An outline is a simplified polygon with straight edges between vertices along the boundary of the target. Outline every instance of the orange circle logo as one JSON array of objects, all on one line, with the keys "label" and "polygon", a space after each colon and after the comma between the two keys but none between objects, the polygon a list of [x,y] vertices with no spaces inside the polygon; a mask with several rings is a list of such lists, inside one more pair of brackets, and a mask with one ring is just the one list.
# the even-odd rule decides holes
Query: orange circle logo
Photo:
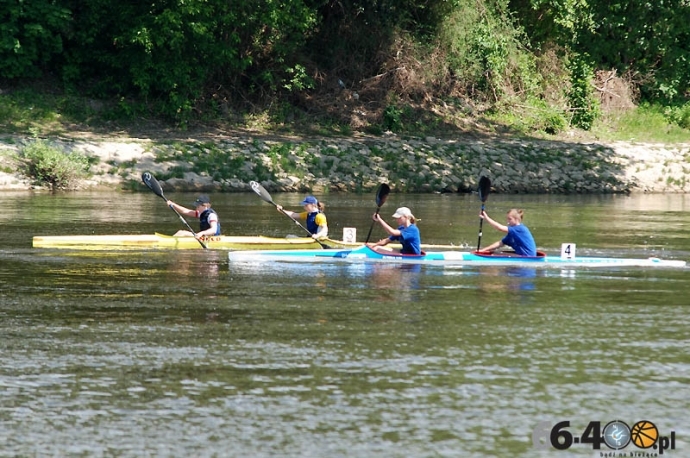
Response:
[{"label": "orange circle logo", "polygon": [[631,441],[638,447],[644,449],[650,448],[651,446],[655,444],[659,436],[658,429],[652,422],[646,421],[640,421],[635,423],[631,429]]}]

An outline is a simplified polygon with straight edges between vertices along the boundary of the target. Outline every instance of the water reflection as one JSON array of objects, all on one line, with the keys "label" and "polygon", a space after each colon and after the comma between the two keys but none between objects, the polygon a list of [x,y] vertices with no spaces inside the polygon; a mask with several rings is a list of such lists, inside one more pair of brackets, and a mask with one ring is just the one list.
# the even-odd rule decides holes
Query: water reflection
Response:
[{"label": "water reflection", "polygon": [[226,253],[222,251],[209,250],[204,252],[194,251],[180,250],[171,252],[166,256],[167,272],[182,277],[194,277],[198,278],[200,282],[205,282],[209,287],[214,288],[218,285],[221,273],[225,269],[226,259]]},{"label": "water reflection", "polygon": [[463,288],[473,287],[482,293],[493,295],[497,293],[517,293],[515,298],[522,302],[528,302],[534,299],[534,293],[537,289],[536,280],[540,277],[552,276],[556,273],[555,269],[549,270],[530,267],[506,266],[464,266],[460,268],[449,267],[445,269],[444,275],[455,276],[464,276],[468,278],[468,283],[461,286]]},{"label": "water reflection", "polygon": [[308,288],[349,288],[379,291],[377,300],[386,301],[396,300],[401,301],[413,301],[419,298],[412,292],[421,289],[421,280],[424,275],[434,274],[424,270],[422,265],[418,264],[375,263],[363,262],[318,262],[314,263],[304,262],[276,261],[244,261],[230,263],[229,267],[231,279],[249,276],[260,276],[271,278],[281,278],[281,283],[287,281],[293,286]]},{"label": "water reflection", "polygon": [[[688,271],[631,269],[601,270],[371,264],[365,263],[281,263],[229,264],[223,251],[80,252],[31,249],[31,234],[128,233],[175,232],[180,222],[155,196],[118,196],[114,199],[82,194],[0,199],[6,211],[0,218],[4,236],[0,242],[0,435],[3,456],[223,456],[280,457],[362,456],[555,457],[555,450],[535,451],[530,439],[532,430],[542,419],[569,419],[580,432],[589,421],[647,417],[678,433],[678,454],[689,446],[681,441],[690,393],[687,330],[690,326]],[[638,237],[655,240],[676,258],[690,259],[690,240],[681,228],[690,225],[690,212],[681,212],[677,196],[648,206],[626,199],[495,195],[489,203],[495,208],[526,207],[541,245],[556,250],[564,240],[608,254],[615,242],[616,254],[629,254]],[[392,195],[387,205],[423,208],[422,219],[449,223],[426,226],[423,232],[428,243],[476,243],[477,196]],[[257,205],[256,196],[221,195],[216,200],[229,229],[239,234],[283,235],[292,226],[269,205]],[[372,196],[329,196],[329,219],[337,232],[339,220],[368,231]],[[632,210],[642,212],[646,224],[626,234]],[[302,196],[276,196],[277,201],[297,204]],[[69,208],[92,208],[82,220]],[[572,453],[588,455],[584,444],[572,445]],[[194,198],[172,194],[182,202]],[[599,227],[607,219],[607,232]]]},{"label": "water reflection", "polygon": [[535,285],[533,279],[537,277],[537,268],[521,267],[509,267],[506,273],[508,277],[521,279],[519,280],[518,287],[519,290],[535,290]]},{"label": "water reflection", "polygon": [[513,296],[516,302],[523,304],[529,303],[535,298],[532,293],[536,289],[534,281],[538,272],[544,272],[535,268],[507,266],[501,267],[488,266],[477,269],[477,273],[479,280],[479,287],[482,292],[490,294],[494,294],[498,292],[507,293]]},{"label": "water reflection", "polygon": [[420,289],[420,277],[422,273],[422,266],[418,264],[407,264],[391,265],[380,263],[364,263],[364,275],[367,280],[369,287],[380,290],[379,300],[384,301],[389,301],[393,300],[397,301],[412,302],[420,298],[419,294],[414,293]]}]

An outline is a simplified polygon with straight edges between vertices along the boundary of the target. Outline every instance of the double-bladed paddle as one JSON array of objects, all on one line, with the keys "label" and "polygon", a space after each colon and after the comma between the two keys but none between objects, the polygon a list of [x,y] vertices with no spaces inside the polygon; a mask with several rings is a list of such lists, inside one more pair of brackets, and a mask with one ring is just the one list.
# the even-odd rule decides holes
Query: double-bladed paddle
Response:
[{"label": "double-bladed paddle", "polygon": [[[153,175],[149,172],[144,172],[142,175],[142,180],[146,185],[150,189],[157,195],[167,202],[168,200],[165,196],[163,192],[162,188],[160,184]],[[168,206],[171,208],[200,244],[204,249],[209,249],[203,241],[196,237],[196,233],[182,216],[175,209],[172,205]]]},{"label": "double-bladed paddle", "polygon": [[[390,192],[390,188],[388,184],[384,183],[381,183],[378,188],[376,196],[376,202],[377,206],[375,214],[378,215],[381,207],[385,202]],[[365,244],[368,243],[374,226],[374,221],[372,221],[369,232],[366,239]]]},{"label": "double-bladed paddle", "polygon": [[[479,181],[478,190],[478,194],[480,199],[482,203],[481,208],[481,213],[483,213],[485,209],[485,203],[487,199],[490,192],[491,184],[490,179],[486,176],[482,176]],[[484,218],[480,216],[480,221],[478,238],[478,242],[477,251],[479,251],[481,242],[482,232],[482,225]]]},{"label": "double-bladed paddle", "polygon": [[[278,208],[278,204],[274,202],[271,196],[265,188],[259,183],[255,181],[250,181],[250,186],[255,193],[263,200],[268,203],[272,204],[274,207]],[[311,236],[311,232],[298,221],[290,216],[286,211],[281,208],[279,210],[286,216]],[[328,248],[327,246],[317,240],[318,243],[324,248]]]}]

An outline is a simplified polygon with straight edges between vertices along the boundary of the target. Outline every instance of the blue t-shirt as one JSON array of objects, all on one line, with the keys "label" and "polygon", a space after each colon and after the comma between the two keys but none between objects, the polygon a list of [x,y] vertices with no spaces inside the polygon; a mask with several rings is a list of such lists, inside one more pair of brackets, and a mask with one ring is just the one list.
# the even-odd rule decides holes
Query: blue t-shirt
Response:
[{"label": "blue t-shirt", "polygon": [[421,239],[419,229],[415,224],[412,224],[407,227],[403,226],[397,227],[401,234],[400,236],[391,236],[388,238],[392,241],[396,241],[402,244],[401,254],[421,254]]},{"label": "blue t-shirt", "polygon": [[511,247],[518,255],[529,256],[537,256],[536,244],[532,235],[528,228],[521,224],[516,226],[508,226],[508,234],[502,239],[502,243]]}]

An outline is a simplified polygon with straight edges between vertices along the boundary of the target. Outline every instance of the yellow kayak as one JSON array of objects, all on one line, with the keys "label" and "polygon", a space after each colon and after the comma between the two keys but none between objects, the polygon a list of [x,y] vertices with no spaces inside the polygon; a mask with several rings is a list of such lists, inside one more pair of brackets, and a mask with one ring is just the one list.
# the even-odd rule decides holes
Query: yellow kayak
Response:
[{"label": "yellow kayak", "polygon": [[[203,249],[194,237],[178,237],[157,233],[150,235],[146,234],[116,235],[84,235],[62,236],[33,236],[33,248],[45,248],[91,250],[158,249]],[[239,250],[278,249],[321,249],[325,246],[329,248],[351,248],[361,245],[328,239],[322,240],[321,244],[310,237],[282,238],[277,238],[261,236],[220,236],[204,237],[203,241],[209,249]]]},{"label": "yellow kayak", "polygon": [[[33,248],[44,248],[84,250],[188,249],[203,249],[196,239],[192,237],[178,237],[157,233],[152,234],[106,235],[37,236],[33,236]],[[226,250],[272,250],[340,248],[353,249],[362,246],[361,242],[348,242],[326,238],[318,242],[311,238],[307,237],[278,238],[262,236],[221,236],[204,237],[203,241],[209,249]],[[460,250],[468,247],[460,245],[436,245],[422,244],[422,250]],[[399,248],[399,244],[389,244],[394,248]]]}]

